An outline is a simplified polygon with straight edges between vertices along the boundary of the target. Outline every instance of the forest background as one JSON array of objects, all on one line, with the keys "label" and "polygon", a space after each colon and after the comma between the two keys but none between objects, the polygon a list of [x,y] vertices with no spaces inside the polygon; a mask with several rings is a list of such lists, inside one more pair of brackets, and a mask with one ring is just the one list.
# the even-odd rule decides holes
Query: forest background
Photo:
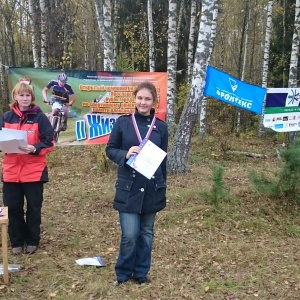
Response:
[{"label": "forest background", "polygon": [[[298,37],[297,14],[300,3],[292,0],[270,1],[257,0],[251,1],[194,1],[172,0],[168,1],[110,0],[85,1],[3,0],[0,4],[1,23],[0,30],[0,114],[7,110],[9,100],[6,71],[10,66],[23,67],[117,71],[167,71],[169,76],[168,91],[168,124],[176,133],[170,138],[171,160],[177,148],[185,155],[177,155],[176,160],[188,157],[187,161],[173,164],[177,170],[168,180],[168,207],[158,217],[152,270],[150,274],[151,284],[141,288],[131,284],[119,289],[111,289],[114,278],[113,265],[117,254],[119,233],[116,214],[111,209],[115,168],[104,158],[102,146],[56,148],[49,158],[51,182],[46,186],[43,216],[43,243],[35,256],[10,257],[10,262],[22,264],[21,272],[12,274],[10,286],[1,285],[0,292],[5,298],[14,299],[295,299],[299,296],[300,278],[298,267],[300,226],[298,204],[284,194],[268,196],[252,186],[249,176],[250,171],[266,172],[268,179],[280,180],[282,162],[275,151],[285,146],[285,136],[268,131],[259,139],[260,116],[223,103],[214,99],[205,99],[194,86],[203,86],[205,72],[201,72],[209,64],[249,83],[271,87],[286,87],[290,85],[291,57],[295,43],[294,34]],[[108,264],[102,269],[76,267],[73,259],[100,254]],[[218,193],[214,188],[219,179],[226,189]],[[216,164],[225,172],[222,176],[213,170]],[[267,58],[267,83],[263,82]],[[232,150],[247,155],[241,156],[230,154]],[[195,108],[192,115],[187,114],[190,107]],[[181,125],[185,121],[189,126],[182,130]],[[206,106],[204,118],[201,113]],[[298,64],[294,71],[297,75]]]}]

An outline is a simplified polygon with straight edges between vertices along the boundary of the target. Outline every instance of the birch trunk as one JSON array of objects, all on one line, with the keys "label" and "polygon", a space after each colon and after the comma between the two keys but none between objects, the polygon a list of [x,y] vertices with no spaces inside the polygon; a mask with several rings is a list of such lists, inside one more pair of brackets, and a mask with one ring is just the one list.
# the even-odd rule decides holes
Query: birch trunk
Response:
[{"label": "birch trunk", "polygon": [[103,8],[104,28],[103,26],[104,44],[104,71],[113,71],[113,65],[112,61],[113,57],[112,34],[111,27],[111,0],[104,0]]},{"label": "birch trunk", "polygon": [[289,82],[288,86],[292,88],[293,88],[297,87],[297,70],[298,64],[299,44],[300,24],[300,0],[296,0],[295,13],[294,30],[292,44],[292,48],[290,62],[289,78]]},{"label": "birch trunk", "polygon": [[172,147],[168,156],[168,170],[172,173],[182,173],[188,171],[188,160],[191,138],[194,127],[198,118],[199,109],[203,94],[204,84],[205,86],[206,69],[211,56],[213,43],[212,38],[212,29],[214,25],[214,20],[218,19],[216,14],[218,10],[218,0],[202,0],[202,11],[197,46],[194,65],[192,83],[188,98],[185,104],[174,139]]},{"label": "birch trunk", "polygon": [[[289,78],[288,87],[292,88],[296,88],[297,86],[297,71],[298,65],[299,45],[300,23],[300,0],[296,0],[295,12],[294,31],[293,35],[292,46],[290,62]],[[298,131],[294,131],[289,134],[290,141],[294,141],[296,139],[298,135]]]},{"label": "birch trunk", "polygon": [[45,2],[45,0],[40,0],[41,18],[41,67],[43,68],[47,66],[47,37],[46,33],[47,23],[47,12]]},{"label": "birch trunk", "polygon": [[188,82],[190,82],[192,78],[193,65],[194,57],[194,48],[195,38],[196,18],[196,13],[197,1],[195,0],[191,0],[191,9],[190,28],[189,32],[188,49]]},{"label": "birch trunk", "polygon": [[113,52],[112,69],[115,70],[116,70],[117,66],[117,48],[118,42],[117,44],[118,32],[117,32],[119,21],[118,8],[118,1],[116,0],[114,0],[114,6],[113,20],[114,20],[112,28],[112,32],[113,48]]},{"label": "birch trunk", "polygon": [[169,132],[170,136],[174,136],[175,120],[175,116],[176,80],[177,58],[178,45],[177,34],[177,0],[169,0],[169,13],[168,36],[168,46],[167,55],[168,59],[167,66],[168,77],[167,96],[167,121],[169,128]]},{"label": "birch trunk", "polygon": [[[103,45],[104,43],[104,34],[103,30],[104,26],[103,11],[103,1],[101,0],[96,0],[95,2],[95,6],[97,21],[99,32],[99,36],[101,43],[99,44]],[[101,55],[102,60],[103,60],[103,56]]]},{"label": "birch trunk", "polygon": [[[88,45],[88,36],[87,21],[88,15],[87,17],[86,13],[84,9],[82,11],[82,20],[83,32],[84,46],[83,44],[84,50],[84,68],[85,70],[89,70],[89,62]],[[84,8],[85,7],[84,2],[85,4],[85,0],[82,0],[82,7]]]},{"label": "birch trunk", "polygon": [[30,18],[31,36],[32,51],[34,66],[34,68],[38,68],[39,67],[39,63],[37,47],[36,30],[35,31],[36,23],[36,19],[33,8],[33,2],[32,0],[28,0],[28,6]]},{"label": "birch trunk", "polygon": [[[200,138],[206,135],[206,119],[207,101],[207,97],[203,97],[200,108],[200,118],[199,125],[200,123],[199,130]],[[211,51],[211,53],[214,46],[215,37],[216,37],[217,24],[218,6],[214,7],[213,16],[211,27],[210,39],[209,40]]]},{"label": "birch trunk", "polygon": [[[262,87],[267,88],[268,82],[268,74],[269,60],[270,44],[271,38],[272,20],[273,4],[273,0],[268,1],[267,14],[267,20],[265,36],[264,53],[263,61],[262,80]],[[264,100],[262,114],[260,117],[259,124],[259,135],[260,137],[264,136],[265,132],[265,129],[263,125],[264,114],[265,106],[265,98]]]},{"label": "birch trunk", "polygon": [[[249,30],[249,26],[251,11],[250,6],[250,4],[248,0],[247,5],[248,17],[246,21],[245,36],[244,52],[241,77],[241,80],[244,81],[245,77],[245,71],[247,62],[248,52],[248,46]],[[241,115],[241,109],[238,109],[237,112],[237,118],[236,133],[238,134],[240,133]]]},{"label": "birch trunk", "polygon": [[149,68],[150,72],[154,72],[155,70],[155,53],[154,34],[153,24],[152,7],[152,0],[148,0],[147,3],[148,22],[148,26],[149,44]]}]

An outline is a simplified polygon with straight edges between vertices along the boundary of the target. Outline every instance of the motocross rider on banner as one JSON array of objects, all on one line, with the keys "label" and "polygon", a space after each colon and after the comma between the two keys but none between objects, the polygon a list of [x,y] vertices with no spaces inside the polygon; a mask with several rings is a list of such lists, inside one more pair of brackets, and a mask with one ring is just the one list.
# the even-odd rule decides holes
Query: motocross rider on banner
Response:
[{"label": "motocross rider on banner", "polygon": [[[71,86],[67,82],[68,76],[64,73],[60,73],[57,78],[57,80],[52,80],[44,87],[42,91],[42,95],[44,99],[44,102],[50,104],[52,107],[52,111],[50,115],[50,121],[52,121],[52,116],[56,114],[56,109],[58,108],[63,110],[65,116],[65,120],[61,130],[64,131],[67,129],[68,111],[68,107],[73,105],[76,100],[76,98]],[[47,91],[52,88],[52,94],[50,102],[47,97]]]}]

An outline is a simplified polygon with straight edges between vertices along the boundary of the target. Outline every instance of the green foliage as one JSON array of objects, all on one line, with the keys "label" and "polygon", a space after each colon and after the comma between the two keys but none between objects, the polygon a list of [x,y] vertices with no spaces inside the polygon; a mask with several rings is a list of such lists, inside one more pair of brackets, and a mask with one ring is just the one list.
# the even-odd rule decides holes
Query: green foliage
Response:
[{"label": "green foliage", "polygon": [[228,193],[228,189],[227,189],[223,180],[224,173],[224,169],[222,166],[218,165],[212,165],[213,176],[212,181],[213,179],[213,184],[211,190],[208,192],[200,192],[201,196],[203,196],[207,202],[208,201],[210,204],[214,205],[215,209],[219,209],[220,207],[220,203],[227,197]]},{"label": "green foliage", "polygon": [[249,174],[249,178],[251,182],[259,193],[265,195],[272,195],[276,194],[277,186],[277,182],[275,182],[269,179],[263,174],[258,174],[254,171],[251,171]]},{"label": "green foliage", "polygon": [[261,174],[257,174],[256,172],[252,171],[249,176],[250,180],[257,190],[261,195],[273,196],[277,198],[285,197],[291,201],[299,201],[300,199],[299,195],[300,189],[299,179],[300,177],[300,140],[296,140],[289,148],[282,149],[280,152],[282,163],[281,170],[278,177],[277,175],[275,179],[268,179],[265,175]]},{"label": "green foliage", "polygon": [[276,87],[283,87],[287,86],[288,77],[289,69],[291,48],[293,32],[294,28],[295,10],[295,1],[291,0],[287,0],[284,4],[280,1],[276,2],[273,9],[272,32],[272,38],[270,46],[269,75],[268,73],[269,81],[269,86]]},{"label": "green foliage", "polygon": [[179,86],[177,96],[176,116],[176,118],[178,121],[182,112],[186,101],[189,94],[190,88],[190,84],[186,81]]},{"label": "green foliage", "polygon": [[278,183],[278,190],[285,195],[299,200],[299,194],[298,196],[299,191],[300,165],[300,140],[298,139],[288,148],[281,150],[281,156],[284,161],[284,164],[282,169],[282,173]]},{"label": "green foliage", "polygon": [[125,72],[132,72],[137,71],[132,67],[131,62],[127,55],[123,53],[120,53],[117,58],[117,62],[116,71]]},{"label": "green foliage", "polygon": [[300,230],[299,226],[293,225],[289,225],[291,226],[288,226],[287,230],[287,234],[292,237],[296,237],[299,238],[300,236]]},{"label": "green foliage", "polygon": [[103,172],[107,172],[109,168],[109,162],[107,157],[105,153],[105,146],[101,145],[96,145],[92,147],[88,147],[90,156],[94,165],[93,169],[98,169],[101,173]]}]

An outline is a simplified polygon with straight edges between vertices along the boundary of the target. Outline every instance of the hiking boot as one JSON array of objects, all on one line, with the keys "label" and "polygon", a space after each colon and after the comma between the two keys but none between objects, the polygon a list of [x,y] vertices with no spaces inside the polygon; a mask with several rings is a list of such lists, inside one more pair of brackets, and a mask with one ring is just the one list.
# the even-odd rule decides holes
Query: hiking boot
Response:
[{"label": "hiking boot", "polygon": [[141,285],[145,285],[151,282],[150,281],[147,277],[141,277],[139,278],[134,278],[134,281],[139,284]]},{"label": "hiking boot", "polygon": [[23,252],[23,248],[21,247],[16,247],[12,248],[12,254],[15,255],[19,255]]},{"label": "hiking boot", "polygon": [[67,127],[67,123],[63,123],[61,126],[61,131],[66,131]]},{"label": "hiking boot", "polygon": [[38,247],[36,246],[30,246],[30,245],[26,247],[26,253],[31,254],[33,254],[35,251],[36,253],[36,251]]},{"label": "hiking boot", "polygon": [[113,283],[115,284],[113,285],[118,286],[122,285],[130,280],[131,279],[126,279],[128,280],[118,280]]}]

